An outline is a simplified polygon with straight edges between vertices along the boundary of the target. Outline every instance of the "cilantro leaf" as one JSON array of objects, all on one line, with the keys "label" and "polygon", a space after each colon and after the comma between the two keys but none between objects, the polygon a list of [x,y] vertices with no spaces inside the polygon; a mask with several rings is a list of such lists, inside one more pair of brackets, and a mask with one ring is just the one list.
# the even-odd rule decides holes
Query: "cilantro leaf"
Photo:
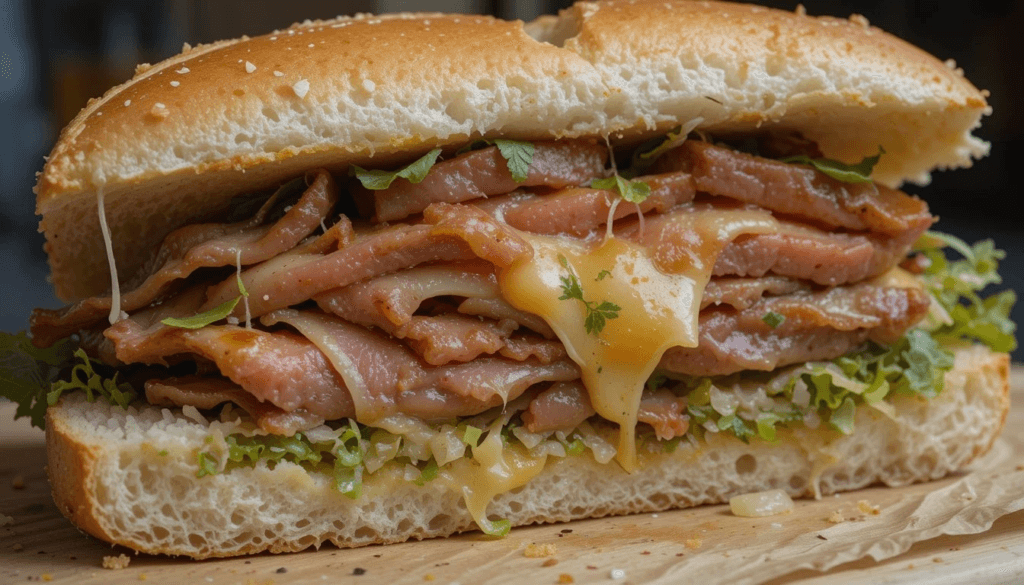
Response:
[{"label": "cilantro leaf", "polygon": [[516,183],[522,183],[527,179],[529,168],[533,158],[535,150],[535,146],[531,142],[509,140],[505,139],[495,139],[494,142],[502,156],[506,159],[508,169]]},{"label": "cilantro leaf", "polygon": [[762,321],[766,324],[772,329],[776,329],[777,328],[784,323],[786,319],[784,315],[777,313],[773,311],[770,311],[762,317]]},{"label": "cilantro leaf", "polygon": [[564,256],[559,255],[559,260],[563,267],[568,271],[568,275],[560,277],[562,293],[558,300],[568,300],[572,299],[580,301],[585,306],[586,314],[584,326],[588,334],[596,336],[603,330],[608,319],[617,319],[621,307],[608,301],[596,302],[586,300],[578,278],[569,266]]},{"label": "cilantro leaf", "polygon": [[650,196],[651,190],[649,185],[642,181],[632,180],[628,180],[619,175],[614,176],[602,179],[596,179],[591,182],[591,187],[597,189],[603,189],[616,190],[624,200],[632,203],[639,204],[646,200]]},{"label": "cilantro leaf", "polygon": [[44,416],[47,405],[46,396],[53,382],[58,378],[61,371],[72,363],[72,354],[75,342],[69,338],[61,341],[46,349],[37,348],[24,331],[17,334],[0,333],[0,395],[17,404],[14,418],[29,417],[33,426],[44,428]]},{"label": "cilantro leaf", "polygon": [[168,326],[189,329],[198,329],[224,319],[230,315],[239,302],[244,297],[240,296],[225,302],[210,310],[187,318],[167,318],[162,320],[161,323]]},{"label": "cilantro leaf", "polygon": [[353,164],[349,174],[355,176],[367,190],[385,190],[398,178],[403,178],[414,184],[418,184],[424,179],[436,162],[441,152],[440,147],[432,150],[422,157],[403,168],[395,171],[373,170],[368,170]]},{"label": "cilantro leaf", "polygon": [[812,158],[805,155],[792,156],[780,159],[780,162],[812,166],[819,171],[839,181],[849,183],[872,183],[871,175],[874,167],[880,159],[881,155],[886,153],[880,145],[878,154],[862,159],[860,163],[854,164],[848,164],[828,158]]}]

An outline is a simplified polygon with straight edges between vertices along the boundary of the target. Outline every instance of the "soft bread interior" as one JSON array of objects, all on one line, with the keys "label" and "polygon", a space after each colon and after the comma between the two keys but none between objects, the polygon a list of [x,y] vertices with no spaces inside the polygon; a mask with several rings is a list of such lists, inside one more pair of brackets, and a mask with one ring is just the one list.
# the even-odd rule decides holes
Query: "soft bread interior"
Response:
[{"label": "soft bread interior", "polygon": [[[334,489],[330,476],[309,473],[294,463],[234,469],[224,474],[197,478],[196,454],[209,434],[223,431],[222,422],[203,423],[178,412],[152,407],[121,409],[74,394],[47,410],[48,468],[57,507],[77,525],[97,537],[141,551],[203,558],[269,551],[296,551],[330,542],[344,547],[442,536],[474,528],[459,487],[438,478],[419,487],[384,468],[365,482],[363,496],[353,501]],[[879,482],[895,486],[939,478],[968,464],[991,447],[1009,412],[1009,356],[978,346],[957,349],[954,369],[946,374],[944,391],[933,400],[899,397],[894,402],[897,415],[893,420],[871,408],[858,408],[855,434],[846,436],[824,429],[783,431],[777,444],[754,438],[749,445],[725,435],[709,435],[708,443],[693,447],[684,441],[672,455],[649,455],[640,472],[626,475],[615,463],[600,465],[587,455],[550,460],[542,473],[523,488],[499,495],[487,509],[492,518],[507,518],[515,525],[651,511],[725,501],[733,495],[779,487],[797,497],[855,489]]]},{"label": "soft bread interior", "polygon": [[66,300],[99,294],[110,286],[96,210],[96,191],[103,188],[120,277],[127,280],[170,229],[223,212],[236,194],[272,187],[318,165],[343,173],[351,163],[388,169],[437,146],[454,147],[479,136],[530,139],[595,136],[634,142],[700,117],[704,129],[727,135],[778,128],[798,131],[818,142],[827,156],[853,162],[886,148],[874,177],[883,183],[926,182],[931,169],[969,166],[988,146],[970,134],[988,109],[984,96],[957,71],[929,55],[857,19],[815,18],[747,5],[672,0],[665,2],[582,2],[561,14],[526,25],[491,18],[430,14],[346,18],[306,23],[267,35],[194,48],[151,67],[140,67],[136,76],[88,105],[64,131],[41,174],[36,190],[57,295]]}]

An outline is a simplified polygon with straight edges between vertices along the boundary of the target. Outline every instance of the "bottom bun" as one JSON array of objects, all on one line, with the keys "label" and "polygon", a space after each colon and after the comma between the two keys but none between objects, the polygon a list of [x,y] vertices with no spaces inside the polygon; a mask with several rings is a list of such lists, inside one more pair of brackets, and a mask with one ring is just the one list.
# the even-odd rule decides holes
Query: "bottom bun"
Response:
[{"label": "bottom bun", "polygon": [[[196,455],[209,434],[221,432],[220,424],[153,407],[121,409],[75,395],[66,397],[47,413],[48,466],[54,498],[60,510],[77,526],[96,537],[141,551],[204,558],[256,553],[297,551],[329,542],[344,547],[444,536],[475,528],[459,487],[443,476],[420,487],[401,478],[401,470],[386,467],[365,480],[362,495],[354,501],[334,489],[332,478],[283,461],[271,469],[263,463],[197,479]],[[878,482],[894,486],[935,479],[962,468],[989,449],[1002,427],[1009,407],[1009,357],[978,346],[957,349],[954,369],[947,373],[943,392],[932,401],[900,396],[894,400],[895,420],[868,406],[857,408],[855,433],[848,437],[824,428],[780,430],[778,442],[770,443],[755,438],[748,444],[725,434],[708,434],[706,443],[682,443],[673,454],[644,455],[641,470],[627,475],[616,463],[600,464],[587,455],[550,459],[543,472],[525,486],[497,496],[487,509],[492,518],[507,518],[513,526],[661,510],[727,501],[733,495],[776,488],[804,497],[856,489]]]}]

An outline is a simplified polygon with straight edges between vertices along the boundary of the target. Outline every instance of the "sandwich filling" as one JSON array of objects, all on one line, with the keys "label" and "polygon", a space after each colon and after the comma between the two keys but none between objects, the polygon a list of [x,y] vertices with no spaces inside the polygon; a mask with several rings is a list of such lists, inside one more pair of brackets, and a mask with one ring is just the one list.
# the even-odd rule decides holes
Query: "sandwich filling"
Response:
[{"label": "sandwich filling", "polygon": [[[539,474],[547,457],[583,453],[632,471],[643,464],[644,452],[663,452],[711,432],[775,441],[777,427],[829,425],[835,432],[853,432],[853,409],[861,403],[892,413],[885,397],[900,393],[935,395],[951,362],[941,344],[974,339],[1004,352],[1014,347],[1010,291],[984,301],[977,292],[994,281],[999,252],[986,245],[957,248],[966,259],[949,265],[928,229],[935,220],[922,200],[869,181],[871,159],[857,167],[823,159],[815,145],[797,136],[769,135],[717,143],[679,133],[614,157],[602,143],[580,140],[473,144],[439,161],[438,150],[397,171],[355,169],[343,183],[325,170],[313,171],[266,197],[246,199],[225,222],[185,226],[168,235],[140,272],[122,284],[121,308],[128,316],[110,325],[111,296],[89,298],[59,310],[37,310],[32,317],[32,343],[46,348],[74,335],[87,355],[85,380],[95,373],[89,358],[115,368],[152,404],[220,411],[225,419],[245,413],[238,432],[197,453],[199,475],[280,459],[333,470],[339,490],[355,497],[364,476],[387,468],[411,481],[448,481],[458,486],[481,529],[501,534],[502,525],[486,518],[487,501]],[[620,174],[614,160],[634,161]]]}]

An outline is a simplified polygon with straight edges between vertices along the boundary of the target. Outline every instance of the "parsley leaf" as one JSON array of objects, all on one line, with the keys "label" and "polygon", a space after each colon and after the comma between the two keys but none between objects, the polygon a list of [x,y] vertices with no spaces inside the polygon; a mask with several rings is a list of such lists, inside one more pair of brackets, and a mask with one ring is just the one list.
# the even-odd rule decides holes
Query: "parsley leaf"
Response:
[{"label": "parsley leaf", "polygon": [[37,348],[24,331],[15,335],[0,332],[0,395],[17,404],[14,418],[29,417],[33,426],[44,428],[44,416],[47,405],[46,396],[52,383],[58,379],[61,370],[71,363],[74,341],[69,338],[61,341],[46,349]]},{"label": "parsley leaf", "polygon": [[187,318],[167,318],[162,320],[161,323],[168,326],[189,329],[198,329],[224,319],[230,315],[238,303],[244,297],[240,296],[225,302],[210,310]]},{"label": "parsley leaf", "polygon": [[622,198],[630,203],[640,204],[650,196],[651,190],[649,185],[642,181],[632,180],[628,180],[619,175],[601,179],[592,180],[591,187],[597,189],[602,189],[617,190]]},{"label": "parsley leaf", "polygon": [[873,169],[880,159],[881,155],[886,153],[880,145],[878,154],[870,157],[866,157],[859,163],[852,165],[826,158],[819,158],[813,159],[804,154],[780,159],[780,162],[812,166],[819,171],[839,181],[849,183],[870,183]]},{"label": "parsley leaf", "polygon": [[600,271],[595,279],[596,281],[600,281],[607,277],[611,277],[611,273],[609,270],[605,269]]},{"label": "parsley leaf", "polygon": [[559,255],[559,261],[568,272],[568,276],[560,276],[562,294],[558,300],[567,300],[574,299],[580,301],[586,309],[585,328],[588,334],[596,336],[603,330],[608,319],[617,319],[621,307],[608,301],[603,301],[599,303],[585,299],[579,280],[574,272],[569,268],[568,263],[564,256]]},{"label": "parsley leaf", "polygon": [[422,157],[403,168],[395,171],[373,170],[367,170],[352,164],[350,175],[355,176],[367,190],[385,190],[398,178],[403,178],[414,184],[422,182],[436,162],[441,153],[441,148],[435,148]]},{"label": "parsley leaf", "polygon": [[502,156],[506,159],[508,169],[516,183],[523,183],[527,178],[530,165],[534,156],[535,148],[533,144],[529,142],[503,139],[495,139],[494,142]]},{"label": "parsley leaf", "polygon": [[762,321],[768,325],[771,329],[775,329],[784,323],[786,319],[784,315],[777,313],[773,311],[770,311],[763,316]]},{"label": "parsley leaf", "polygon": [[56,404],[63,393],[68,391],[79,390],[85,391],[89,402],[94,402],[99,396],[105,398],[110,404],[118,406],[123,409],[127,409],[130,403],[137,398],[137,394],[129,383],[118,383],[116,371],[111,378],[106,378],[96,372],[92,362],[82,348],[74,350],[74,355],[80,362],[71,369],[70,380],[57,380],[51,384],[51,388],[47,395],[47,404],[51,406]]}]

